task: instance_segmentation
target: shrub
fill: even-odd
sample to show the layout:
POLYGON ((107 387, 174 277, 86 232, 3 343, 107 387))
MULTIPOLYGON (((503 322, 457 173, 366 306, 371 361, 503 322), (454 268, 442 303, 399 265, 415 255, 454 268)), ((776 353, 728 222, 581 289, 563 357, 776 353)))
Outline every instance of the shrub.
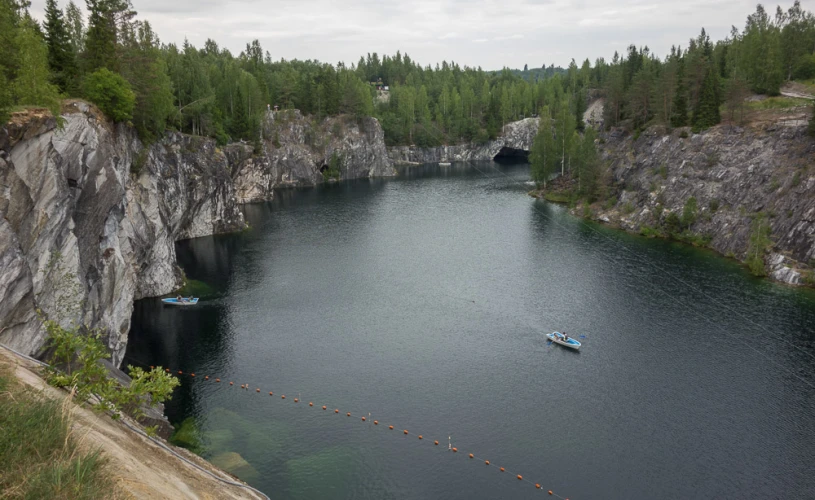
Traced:
POLYGON ((815 54, 807 54, 800 57, 796 63, 794 70, 794 75, 795 79, 802 79, 806 80, 815 77, 815 54))
POLYGON ((709 201, 709 205, 710 211, 715 213, 718 209, 720 205, 720 203, 718 199, 712 199, 709 201))
POLYGON ((117 122, 131 120, 135 104, 135 95, 129 84, 121 75, 112 72, 104 67, 85 77, 84 84, 84 92, 86 97, 100 108, 108 117, 117 122))
POLYGON ((797 187, 801 182, 801 174, 800 170, 797 170, 794 174, 791 183, 792 187, 797 187))
POLYGON ((752 274, 756 276, 765 276, 766 272, 764 260, 764 255, 767 249, 772 243, 770 239, 770 227, 764 214, 759 214, 753 221, 748 247, 747 254, 746 263, 752 274))
POLYGON ((635 206, 630 202, 626 202, 622 208, 623 213, 627 215, 632 214, 635 210, 635 206))
POLYGON ((687 130, 682 130, 679 135, 680 138, 685 139, 689 137, 687 130))
POLYGON ((695 197, 690 197, 686 202, 684 206, 681 221, 683 228, 688 228, 696 221, 697 215, 697 201, 695 197))

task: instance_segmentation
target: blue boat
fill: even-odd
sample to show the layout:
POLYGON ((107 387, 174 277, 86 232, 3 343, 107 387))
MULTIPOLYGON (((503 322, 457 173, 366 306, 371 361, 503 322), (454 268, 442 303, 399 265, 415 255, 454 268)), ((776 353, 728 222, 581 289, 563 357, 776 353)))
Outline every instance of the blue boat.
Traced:
POLYGON ((181 297, 180 299, 176 297, 177 298, 166 298, 162 299, 162 302, 167 305, 186 306, 196 305, 199 299, 195 297, 181 297))
POLYGON ((578 351, 581 346, 581 343, 575 339, 564 334, 559 332, 553 332, 546 335, 551 341, 560 345, 571 348, 578 351))

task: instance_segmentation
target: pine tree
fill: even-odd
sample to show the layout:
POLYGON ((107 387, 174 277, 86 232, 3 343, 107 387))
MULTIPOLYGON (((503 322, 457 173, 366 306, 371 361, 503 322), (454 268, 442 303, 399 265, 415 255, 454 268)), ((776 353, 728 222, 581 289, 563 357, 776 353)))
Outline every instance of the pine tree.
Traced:
POLYGON ((678 64, 675 93, 671 109, 670 123, 672 127, 682 127, 688 125, 687 106, 687 98, 685 86, 685 81, 684 60, 680 58, 678 64))
POLYGON ((539 128, 531 149, 529 158, 531 166, 531 171, 534 182, 543 183, 545 189, 547 185, 547 180, 555 171, 556 167, 559 163, 559 159, 555 155, 555 144, 553 123, 549 107, 545 105, 540 114, 539 128))
POLYGON ((76 81, 77 75, 75 56, 61 9, 57 7, 56 0, 46 0, 46 6, 45 11, 46 19, 44 23, 45 37, 48 48, 48 58, 49 66, 52 72, 52 81, 64 94, 70 89, 72 93, 76 91, 78 86, 76 81))

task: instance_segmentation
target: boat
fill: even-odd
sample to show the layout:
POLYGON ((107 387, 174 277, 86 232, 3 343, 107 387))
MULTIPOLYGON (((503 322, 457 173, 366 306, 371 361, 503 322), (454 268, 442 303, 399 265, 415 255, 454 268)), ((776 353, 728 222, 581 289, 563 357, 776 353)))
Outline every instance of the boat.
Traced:
POLYGON ((196 305, 199 299, 200 298, 194 297, 183 297, 179 300, 180 299, 175 297, 173 298, 163 298, 162 301, 163 303, 168 305, 185 306, 196 305))
POLYGON ((571 348, 578 351, 581 346, 581 343, 575 339, 570 337, 566 337, 563 333, 557 332, 553 332, 546 335, 551 341, 560 345, 571 348))
POLYGON ((441 166, 451 166, 451 163, 449 162, 439 162, 438 165, 441 166))

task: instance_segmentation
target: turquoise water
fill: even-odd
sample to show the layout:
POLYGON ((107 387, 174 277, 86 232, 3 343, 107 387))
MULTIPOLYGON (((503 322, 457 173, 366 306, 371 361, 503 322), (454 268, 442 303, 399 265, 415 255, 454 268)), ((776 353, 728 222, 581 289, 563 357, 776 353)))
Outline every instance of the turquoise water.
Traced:
POLYGON ((533 482, 568 498, 811 498, 815 487, 815 295, 752 278, 739 264, 706 251, 664 241, 644 239, 575 219, 563 208, 525 196, 528 165, 481 164, 408 168, 397 179, 349 182, 314 189, 279 191, 274 202, 244 207, 252 231, 179 242, 179 262, 189 276, 214 289, 196 308, 163 308, 157 298, 137 302, 126 362, 167 366, 198 374, 184 381, 167 410, 173 422, 192 416, 200 424, 208 457, 275 498, 539 498, 533 482), (583 337, 579 354, 548 343, 543 335, 555 329, 583 337), (201 379, 205 373, 222 378, 221 384, 201 379), (447 452, 448 435, 459 453, 447 452))

